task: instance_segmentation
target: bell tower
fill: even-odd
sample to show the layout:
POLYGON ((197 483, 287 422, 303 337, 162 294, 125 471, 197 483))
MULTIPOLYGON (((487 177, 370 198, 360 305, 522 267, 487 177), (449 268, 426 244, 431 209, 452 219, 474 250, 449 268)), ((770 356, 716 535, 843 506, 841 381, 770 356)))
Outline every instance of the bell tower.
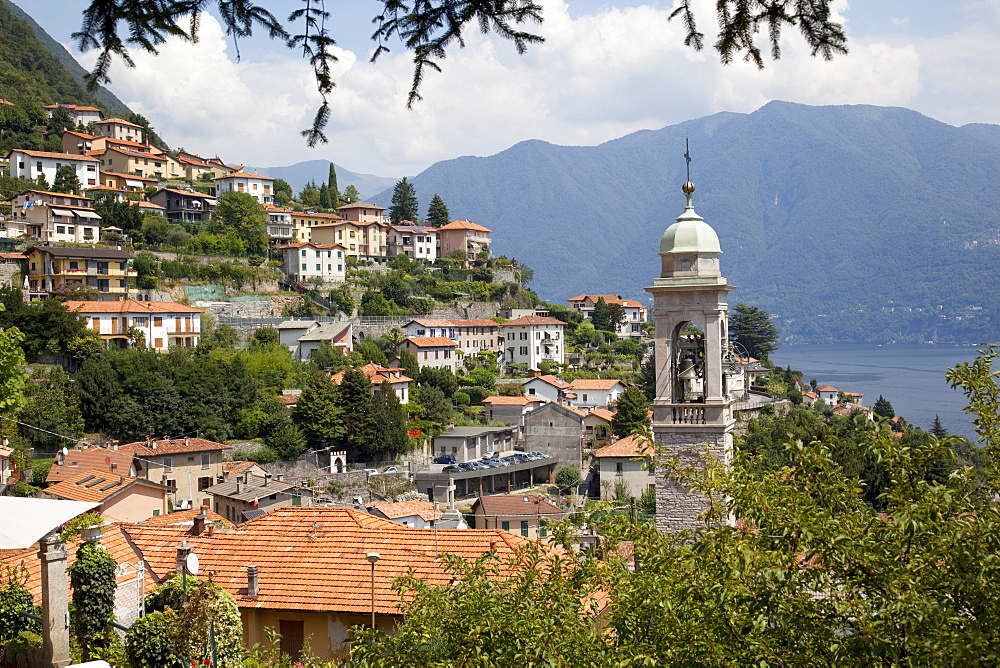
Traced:
MULTIPOLYGON (((728 294, 733 288, 720 273, 721 248, 715 231, 693 209, 694 184, 689 181, 682 186, 687 201, 684 211, 664 233, 660 242, 661 274, 647 290, 653 295, 655 331, 654 356, 656 372, 656 397, 653 403, 652 434, 659 454, 695 462, 707 456, 729 463, 733 445, 731 430, 733 425, 728 373, 730 352, 728 326, 728 294)), ((656 524, 660 531, 673 532, 699 526, 697 515, 707 508, 705 499, 671 479, 657 478, 656 524)))

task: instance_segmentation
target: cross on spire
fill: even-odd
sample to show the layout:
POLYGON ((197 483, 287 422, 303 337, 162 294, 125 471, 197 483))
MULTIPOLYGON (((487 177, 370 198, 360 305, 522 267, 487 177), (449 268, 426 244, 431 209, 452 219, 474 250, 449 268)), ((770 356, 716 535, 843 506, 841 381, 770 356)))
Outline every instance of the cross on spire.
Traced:
POLYGON ((686 181, 691 182, 690 173, 690 164, 692 159, 690 155, 689 146, 689 140, 687 137, 685 140, 686 150, 684 156, 686 163, 686 170, 687 176, 686 181))

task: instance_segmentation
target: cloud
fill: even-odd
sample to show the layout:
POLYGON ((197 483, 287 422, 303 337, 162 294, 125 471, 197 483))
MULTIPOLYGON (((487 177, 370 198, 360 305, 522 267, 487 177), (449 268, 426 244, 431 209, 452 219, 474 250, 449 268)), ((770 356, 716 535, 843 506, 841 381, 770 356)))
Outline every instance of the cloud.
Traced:
MULTIPOLYGON (((310 152, 298 132, 308 126, 319 103, 309 66, 293 53, 279 48, 263 61, 232 63, 222 29, 214 19, 204 15, 200 43, 167 42, 157 57, 135 53, 136 70, 114 70, 114 92, 147 117, 169 142, 203 154, 218 154, 228 161, 263 166, 291 164, 303 160, 328 158, 352 170, 391 176, 412 175, 436 161, 467 154, 489 155, 532 137, 560 144, 597 144, 640 129, 655 128, 723 110, 749 112, 775 98, 810 104, 852 104, 907 105, 928 89, 927 71, 939 78, 944 73, 927 66, 928 55, 956 64, 974 59, 977 42, 948 56, 944 49, 961 46, 945 42, 925 45, 850 35, 851 53, 828 62, 810 55, 800 36, 792 30, 783 37, 782 58, 760 71, 743 61, 722 67, 712 51, 695 52, 683 46, 683 24, 666 20, 671 9, 653 5, 606 7, 574 17, 563 0, 544 0, 546 21, 537 29, 547 40, 519 57, 509 43, 470 32, 465 48, 450 52, 441 73, 428 73, 422 92, 424 99, 411 110, 404 108, 412 74, 410 55, 396 51, 370 65, 365 54, 340 51, 328 133, 330 144, 310 152)), ((715 16, 711 0, 699 0, 703 21, 715 16)))

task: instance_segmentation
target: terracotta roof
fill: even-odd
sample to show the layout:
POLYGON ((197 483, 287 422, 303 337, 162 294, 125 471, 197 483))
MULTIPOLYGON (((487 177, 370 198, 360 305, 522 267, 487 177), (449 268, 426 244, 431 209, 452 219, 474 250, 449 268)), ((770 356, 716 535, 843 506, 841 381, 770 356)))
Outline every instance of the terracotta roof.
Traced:
POLYGON ((0 253, 0 258, 11 260, 27 260, 27 255, 20 253, 15 253, 0 253))
POLYGON ((234 596, 239 607, 330 612, 369 613, 370 607, 371 566, 365 555, 372 551, 381 555, 374 573, 375 611, 381 614, 400 614, 401 599, 391 585, 394 579, 408 572, 435 586, 453 582, 453 575, 446 571, 446 562, 438 558, 443 552, 474 560, 492 550, 503 560, 515 557, 515 550, 529 541, 498 530, 417 529, 351 509, 332 507, 304 507, 284 506, 235 528, 197 536, 183 535, 172 528, 129 525, 125 529, 155 575, 163 577, 175 570, 176 547, 183 537, 193 546, 204 572, 212 574, 213 581, 234 596), (259 566, 259 594, 254 598, 247 597, 247 564, 259 566))
POLYGON ((558 406, 571 412, 581 417, 586 417, 587 413, 575 407, 560 403, 556 402, 554 405, 558 406))
POLYGON ((409 322, 416 323, 428 327, 449 327, 453 326, 451 320, 443 319, 437 319, 422 318, 418 319, 414 319, 409 322))
POLYGON ((219 180, 231 178, 250 178, 273 181, 276 179, 269 177, 257 174, 243 172, 241 171, 236 171, 223 176, 216 177, 212 180, 219 180))
POLYGON ((858 397, 862 397, 863 395, 862 393, 850 392, 846 392, 846 391, 842 393, 846 396, 858 397))
POLYGON ((480 497, 473 505, 473 513, 478 506, 482 508, 484 514, 488 516, 565 515, 566 511, 553 504, 544 497, 536 494, 511 494, 507 495, 492 495, 480 497))
POLYGON ((619 295, 596 295, 584 294, 571 298, 566 301, 570 303, 577 302, 583 302, 589 300, 596 304, 602 297, 606 304, 618 304, 624 307, 629 307, 633 308, 642 307, 641 302, 627 298, 623 298, 619 295))
POLYGON ((569 385, 575 390, 609 390, 613 389, 615 385, 625 385, 622 381, 615 379, 575 379, 569 385))
POLYGON ((120 450, 126 450, 133 451, 137 455, 144 457, 159 455, 168 455, 178 453, 201 452, 231 449, 231 446, 199 438, 180 438, 176 439, 152 440, 150 445, 145 441, 134 442, 120 446, 120 450))
POLYGON ((308 212, 293 212, 293 216, 315 218, 328 219, 346 222, 350 224, 356 224, 355 221, 346 221, 339 215, 331 213, 306 211, 308 212))
POLYGON ((440 227, 438 230, 468 230, 486 232, 491 232, 491 230, 482 226, 469 221, 456 220, 440 227))
POLYGON ((202 512, 206 512, 206 522, 211 523, 222 524, 228 527, 234 526, 231 522, 221 515, 206 508, 197 508, 186 510, 178 511, 151 517, 140 523, 149 526, 193 526, 193 519, 202 512))
POLYGON ((458 327, 500 327, 499 323, 489 319, 467 319, 463 320, 451 320, 447 321, 453 326, 458 327))
POLYGON ((153 209, 166 211, 166 207, 150 202, 144 201, 140 201, 135 204, 140 208, 153 209))
POLYGON ((541 325, 552 325, 565 326, 564 322, 555 318, 539 316, 524 316, 515 320, 510 320, 502 324, 502 326, 518 326, 541 325))
POLYGON ((614 418, 616 412, 613 412, 604 408, 597 408, 589 412, 588 415, 592 415, 609 422, 614 418))
POLYGON ((45 489, 46 494, 69 500, 94 502, 102 503, 135 485, 151 486, 162 490, 166 493, 167 488, 161 485, 145 479, 125 476, 100 470, 88 470, 80 472, 75 476, 50 486, 45 489))
POLYGON ((345 204, 338 207, 337 206, 338 210, 346 209, 367 208, 375 209, 380 210, 384 210, 387 208, 373 204, 361 201, 345 204))
POLYGON ((46 105, 42 108, 49 109, 55 109, 61 107, 71 110, 80 111, 101 111, 97 108, 88 106, 84 106, 76 105, 68 103, 58 103, 46 105))
POLYGON ((523 384, 527 384, 534 380, 538 380, 544 382, 560 389, 568 389, 570 385, 556 376, 549 374, 538 376, 527 381, 523 384))
POLYGON ((648 440, 644 436, 630 435, 601 448, 593 452, 594 457, 630 457, 630 458, 651 456, 653 452, 648 440))
POLYGON ((826 385, 818 388, 818 392, 836 392, 839 391, 835 388, 831 386, 826 385))
POLYGON ((497 405, 526 405, 532 403, 542 403, 542 399, 530 398, 523 396, 491 396, 484 399, 481 403, 497 405))
POLYGON ((257 465, 256 462, 248 461, 234 461, 230 462, 223 462, 222 467, 223 473, 225 477, 235 476, 243 473, 257 465))
MULTIPOLYGON (((373 385, 380 385, 387 380, 391 384, 407 382, 412 382, 414 380, 402 374, 403 369, 398 367, 391 367, 387 368, 373 363, 370 363, 358 368, 371 380, 373 385)), ((345 371, 341 371, 331 375, 331 381, 338 385, 342 382, 345 371)))
POLYGON ((451 348, 458 347, 456 343, 450 339, 445 337, 408 337, 406 341, 419 348, 440 347, 447 347, 451 348))
POLYGON ((10 153, 19 152, 31 157, 44 158, 61 159, 90 162, 99 162, 98 159, 83 155, 58 152, 50 152, 21 149, 13 149, 10 153))
POLYGON ((63 464, 59 464, 60 455, 58 455, 50 468, 46 479, 46 483, 55 483, 78 477, 82 471, 100 471, 117 475, 129 475, 132 464, 132 454, 124 452, 100 448, 91 448, 83 450, 70 450, 63 460, 63 464))
POLYGON ((439 510, 435 509, 434 504, 428 501, 407 501, 409 502, 389 503, 377 502, 369 505, 368 508, 377 510, 387 518, 393 520, 413 516, 417 516, 426 521, 432 521, 440 518, 444 513, 439 510))
POLYGON ((296 249, 308 246, 317 249, 322 249, 345 248, 342 244, 337 243, 327 244, 323 244, 305 241, 303 242, 296 242, 282 247, 283 249, 296 249))
POLYGON ((138 128, 142 128, 142 126, 130 122, 120 118, 114 117, 116 118, 112 118, 94 122, 95 125, 108 124, 114 123, 138 128))
POLYGON ((70 300, 63 303, 68 310, 77 311, 83 313, 134 313, 153 314, 176 313, 202 313, 200 309, 173 302, 151 302, 127 299, 119 301, 76 301, 70 300))
POLYGON ((83 248, 36 246, 31 252, 37 251, 57 257, 82 258, 94 258, 118 260, 134 259, 133 255, 125 251, 114 249, 83 248))
POLYGON ((63 134, 66 135, 66 134, 75 136, 87 139, 93 139, 101 137, 101 135, 93 135, 85 133, 76 132, 76 131, 65 130, 63 134))
POLYGON ((811 391, 803 392, 803 396, 809 397, 815 399, 816 399, 820 396, 816 393, 811 391))
POLYGON ((278 400, 288 406, 297 405, 298 399, 298 395, 279 395, 278 400))
POLYGON ((50 191, 46 191, 38 189, 29 189, 19 193, 6 201, 12 201, 21 195, 29 193, 36 193, 46 195, 58 196, 65 198, 72 198, 92 201, 92 198, 81 195, 77 195, 70 193, 65 193, 50 191))

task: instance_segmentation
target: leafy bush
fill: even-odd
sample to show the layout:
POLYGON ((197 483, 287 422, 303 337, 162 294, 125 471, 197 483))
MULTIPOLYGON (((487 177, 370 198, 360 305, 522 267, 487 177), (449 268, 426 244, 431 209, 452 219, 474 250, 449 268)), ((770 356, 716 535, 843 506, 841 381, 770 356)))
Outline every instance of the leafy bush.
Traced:
POLYGON ((566 466, 561 468, 556 472, 555 479, 555 484, 561 489, 565 490, 578 488, 583 481, 580 469, 575 466, 566 466))
POLYGON ((74 632, 82 650, 84 660, 91 659, 94 649, 108 643, 109 623, 113 619, 114 599, 117 586, 115 574, 116 570, 116 562, 109 552, 96 544, 87 542, 81 545, 77 552, 77 559, 69 569, 72 586, 72 595, 74 607, 72 619, 74 632))

